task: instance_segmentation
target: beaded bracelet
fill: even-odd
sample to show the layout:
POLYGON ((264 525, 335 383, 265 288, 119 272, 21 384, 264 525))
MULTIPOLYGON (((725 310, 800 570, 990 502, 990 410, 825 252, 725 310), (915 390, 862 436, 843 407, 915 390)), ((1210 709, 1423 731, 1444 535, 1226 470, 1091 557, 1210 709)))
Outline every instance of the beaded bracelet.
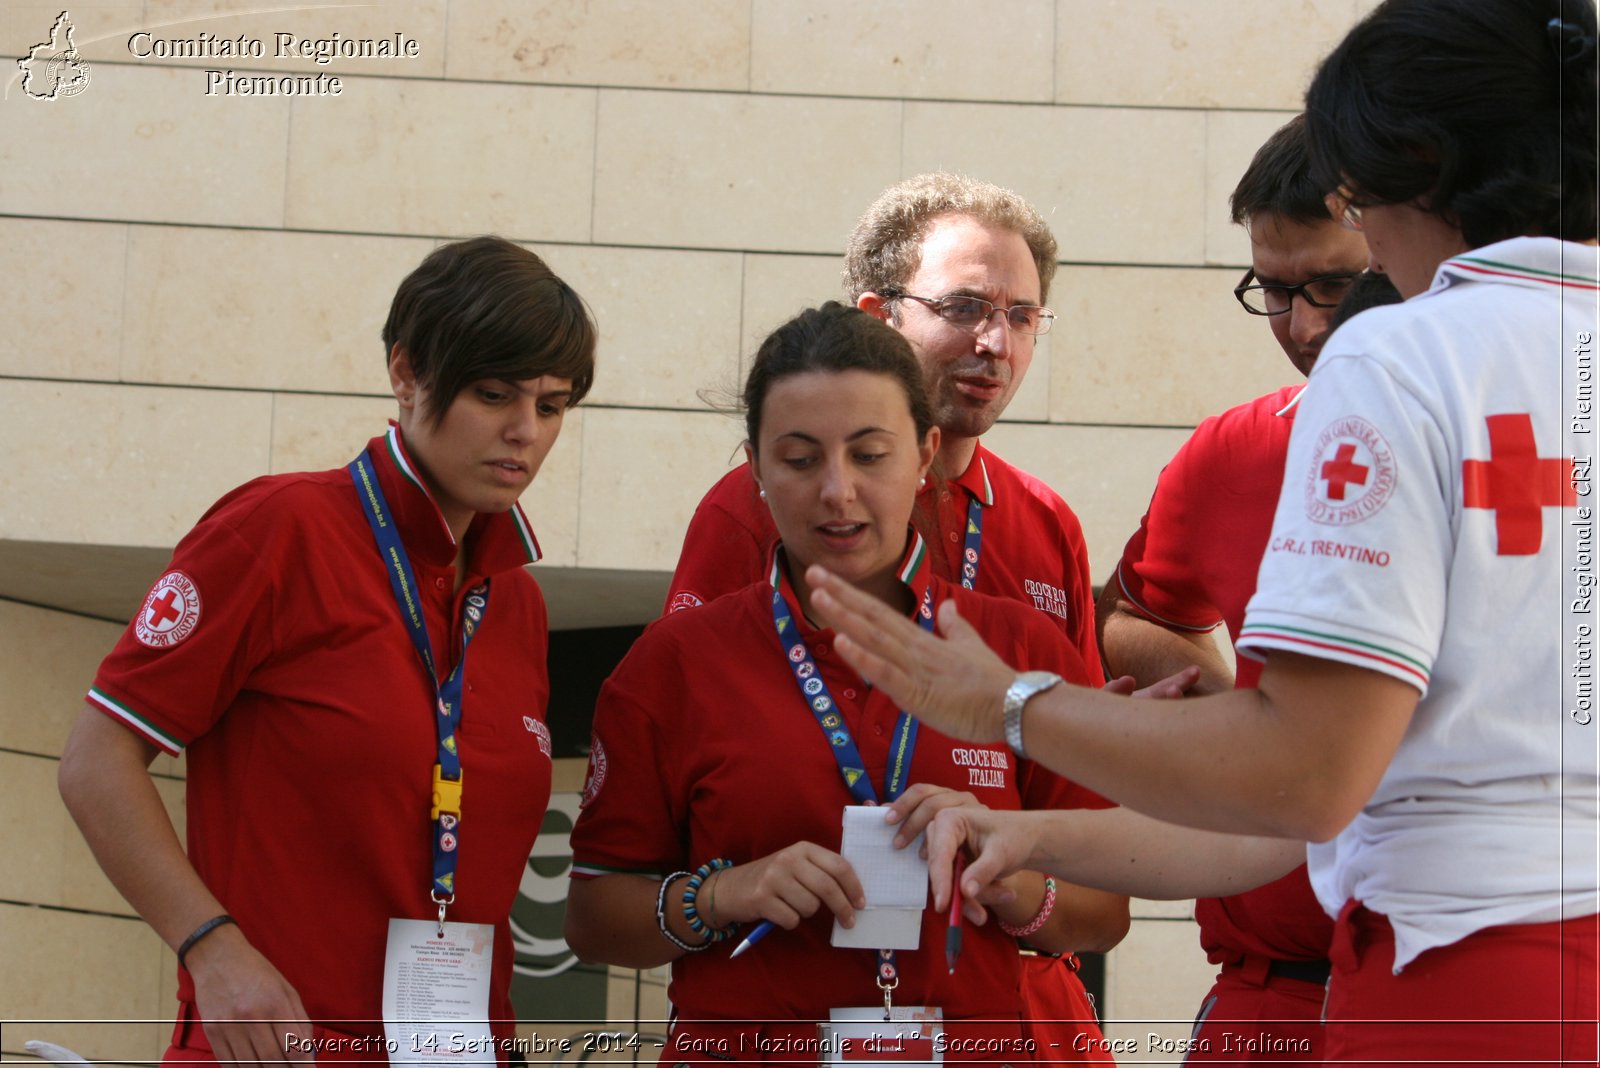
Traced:
POLYGON ((700 952, 709 949, 711 943, 692 944, 685 941, 672 932, 666 919, 665 910, 669 886, 677 879, 690 877, 690 873, 685 871, 677 871, 664 878, 658 892, 655 913, 659 929, 664 938, 678 948, 686 952, 700 952))
POLYGON ((1025 926, 1013 926, 1001 920, 999 925, 1004 932, 1014 938, 1023 938, 1033 934, 1043 927, 1051 915, 1056 902, 1057 893, 1055 878, 1047 876, 1045 882, 1045 894, 1038 911, 1025 926))
POLYGON ((700 916, 697 906, 698 893, 706 881, 714 872, 731 868, 733 862, 720 858, 716 858, 697 868, 689 878, 682 898, 684 915, 692 931, 697 935, 707 939, 707 946, 734 937, 738 924, 731 924, 725 927, 712 926, 700 916))

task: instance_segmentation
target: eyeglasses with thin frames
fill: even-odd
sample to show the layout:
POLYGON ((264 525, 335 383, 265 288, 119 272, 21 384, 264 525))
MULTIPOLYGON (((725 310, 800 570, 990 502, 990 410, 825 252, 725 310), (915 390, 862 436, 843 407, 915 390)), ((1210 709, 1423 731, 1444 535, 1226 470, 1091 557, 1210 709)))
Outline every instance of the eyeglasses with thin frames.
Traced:
POLYGON ((953 295, 940 298, 928 298, 895 291, 884 294, 889 300, 908 299, 921 303, 951 325, 976 332, 984 327, 997 311, 1003 313, 1003 320, 1010 329, 1018 333, 1035 336, 1047 333, 1053 324, 1055 313, 1041 306, 1028 304, 1018 304, 1002 308, 985 299, 963 295, 953 295))

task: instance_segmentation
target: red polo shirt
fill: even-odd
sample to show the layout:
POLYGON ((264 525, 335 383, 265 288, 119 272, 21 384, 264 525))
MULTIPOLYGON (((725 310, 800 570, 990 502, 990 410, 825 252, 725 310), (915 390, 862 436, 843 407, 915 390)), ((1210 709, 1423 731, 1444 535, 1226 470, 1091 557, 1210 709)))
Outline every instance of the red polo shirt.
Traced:
MULTIPOLYGON (((802 697, 773 623, 771 581, 761 580, 697 610, 671 613, 650 626, 604 686, 596 710, 594 748, 583 811, 573 833, 574 878, 628 871, 657 878, 720 857, 747 864, 804 839, 838 850, 843 807, 853 803, 822 728, 802 697)), ((670 997, 682 1020, 826 1020, 829 1008, 878 1003, 873 952, 830 947, 831 914, 818 914, 793 931, 778 931, 735 961, 732 941, 674 961, 670 997)), ((920 950, 899 953, 901 977, 896 1003, 941 1006, 948 1017, 1018 1017, 1022 1007, 1017 943, 993 924, 968 929, 958 972, 951 977, 943 959, 945 916, 925 913, 920 950)), ((918 731, 909 779, 971 792, 992 809, 1069 808, 1101 803, 1094 795, 999 747, 959 743, 923 724, 918 731)), ((1056 672, 1081 684, 1092 680, 1076 652, 1041 615, 1000 599, 967 591, 933 575, 915 539, 907 561, 917 563, 906 583, 919 600, 931 585, 936 605, 953 596, 965 617, 1009 664, 1056 672)), ((864 681, 834 652, 832 631, 813 629, 795 609, 794 618, 881 798, 898 708, 864 681)), ((792 608, 798 603, 779 567, 782 590, 792 608)))
MULTIPOLYGON (((1231 637, 1237 638, 1271 532, 1297 399, 1303 384, 1275 391, 1203 421, 1162 472, 1148 510, 1124 551, 1117 573, 1126 600, 1154 621, 1171 628, 1203 632, 1225 622, 1231 637)), ((1202 944, 1213 963, 1231 963, 1247 952, 1279 959, 1309 960, 1326 958, 1333 925, 1311 892, 1304 866, 1278 881, 1238 896, 1197 901, 1202 944)), ((1246 657, 1238 658, 1237 687, 1255 687, 1262 664, 1246 657)))
MULTIPOLYGON (((913 523, 926 539, 935 575, 959 583, 969 502, 976 499, 983 509, 981 552, 974 590, 1035 606, 1067 636, 1097 679, 1101 676, 1088 557, 1079 520, 1059 495, 1042 481, 1002 460, 979 443, 971 462, 960 476, 947 482, 932 477, 918 498, 913 523)), ((666 612, 699 605, 736 590, 763 575, 768 552, 778 536, 746 463, 726 474, 702 499, 687 531, 666 604, 666 612)))
MULTIPOLYGON (((258 478, 223 497, 178 545, 167 571, 99 671, 87 700, 168 753, 188 752, 187 849, 196 870, 250 940, 293 984, 313 1021, 379 1021, 388 919, 432 917, 430 787, 437 750, 433 685, 410 639, 350 475, 342 469, 258 478)), ((522 511, 477 516, 467 536, 466 579, 455 593, 455 542, 392 428, 366 446, 412 562, 433 651, 446 675, 459 657, 463 600, 479 581, 491 579, 488 606, 469 649, 459 742, 463 779, 457 898, 449 918, 495 925, 492 1015, 510 1021, 509 983, 513 954, 507 918, 551 791, 550 741, 545 727, 547 620, 541 592, 521 565, 537 560, 537 547, 522 511)), ((381 1024, 333 1025, 340 1031, 381 1035, 381 1024)), ((180 968, 178 998, 193 1002, 192 979, 180 968)))

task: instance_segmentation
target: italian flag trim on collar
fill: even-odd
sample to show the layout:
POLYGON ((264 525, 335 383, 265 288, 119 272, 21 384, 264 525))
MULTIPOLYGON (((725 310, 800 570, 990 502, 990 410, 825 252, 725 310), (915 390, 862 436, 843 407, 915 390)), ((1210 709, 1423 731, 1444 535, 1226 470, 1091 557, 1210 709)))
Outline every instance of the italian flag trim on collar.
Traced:
POLYGON ((420 490, 429 501, 433 500, 427 488, 416 474, 405 454, 396 426, 391 425, 386 431, 386 441, 391 458, 404 477, 420 490))
POLYGON ((912 586, 912 580, 926 563, 927 551, 924 540, 920 534, 913 529, 907 551, 897 575, 900 581, 908 586, 912 586))
POLYGON ((1468 272, 1562 287, 1595 290, 1600 290, 1600 281, 1586 276, 1563 272, 1548 271, 1516 264, 1468 256, 1458 256, 1446 261, 1446 265, 1455 267, 1468 272))

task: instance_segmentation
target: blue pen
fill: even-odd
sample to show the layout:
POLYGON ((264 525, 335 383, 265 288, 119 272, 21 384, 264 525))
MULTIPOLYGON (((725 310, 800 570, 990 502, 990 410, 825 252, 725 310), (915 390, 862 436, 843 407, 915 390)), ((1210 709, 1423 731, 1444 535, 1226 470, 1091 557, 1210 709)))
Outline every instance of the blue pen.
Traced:
POLYGON ((776 928, 776 924, 768 920, 763 920, 739 944, 730 955, 730 959, 735 958, 754 946, 776 928))

